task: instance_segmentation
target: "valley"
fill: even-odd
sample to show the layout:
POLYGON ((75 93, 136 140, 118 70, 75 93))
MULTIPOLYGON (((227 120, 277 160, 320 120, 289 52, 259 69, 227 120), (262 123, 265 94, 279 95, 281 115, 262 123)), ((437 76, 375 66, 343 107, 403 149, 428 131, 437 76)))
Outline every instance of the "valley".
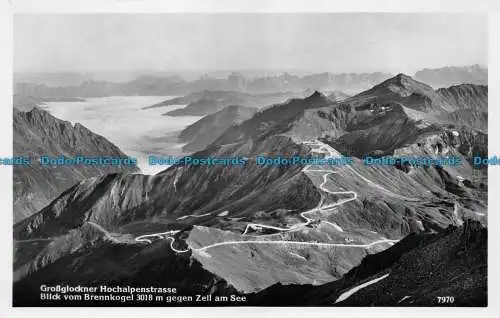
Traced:
MULTIPOLYGON (((89 98, 82 102, 47 102, 42 107, 58 118, 75 123, 81 123, 93 131, 105 136, 122 149, 127 155, 137 158, 141 171, 146 174, 154 174, 166 168, 162 166, 149 166, 147 156, 152 155, 166 155, 181 156, 186 153, 182 151, 182 144, 177 142, 177 134, 187 126, 201 118, 196 116, 189 116, 172 118, 159 116, 166 110, 141 110, 146 106, 168 98, 175 98, 172 96, 113 96, 101 98, 89 98)), ((185 107, 185 105, 172 105, 167 108, 171 110, 185 107)))

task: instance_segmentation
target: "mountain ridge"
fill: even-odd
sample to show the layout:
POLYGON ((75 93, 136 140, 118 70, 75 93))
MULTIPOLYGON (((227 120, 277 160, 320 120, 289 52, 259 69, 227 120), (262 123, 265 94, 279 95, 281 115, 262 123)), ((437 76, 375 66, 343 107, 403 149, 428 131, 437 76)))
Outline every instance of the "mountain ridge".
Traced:
POLYGON ((252 117, 257 112, 256 108, 232 105, 234 106, 228 106, 213 114, 206 116, 185 128, 180 134, 178 138, 181 143, 188 143, 183 148, 184 151, 196 152, 204 149, 213 142, 225 131, 232 126, 236 125, 252 117))
POLYGON ((251 304, 282 306, 292 306, 298 303, 305 305, 330 306, 429 306, 438 304, 437 296, 444 292, 453 293, 455 301, 447 306, 487 306, 487 283, 486 279, 487 253, 487 230, 475 221, 467 220, 461 227, 450 226, 440 234, 411 234, 393 246, 382 252, 365 257, 359 266, 352 269, 340 280, 319 286, 305 285, 293 285, 285 286, 277 284, 250 296, 251 304), (346 297, 342 297, 349 290, 380 277, 387 277, 379 282, 364 288, 346 297), (386 292, 390 285, 391 292, 386 292), (437 268, 437 273, 432 272, 437 268), (450 276, 453 280, 447 280, 450 276))
POLYGON ((26 112, 14 109, 14 133, 13 152, 15 156, 27 156, 32 158, 32 164, 28 166, 14 166, 14 220, 18 221, 43 207, 63 191, 70 187, 78 181, 86 178, 110 172, 139 172, 137 166, 100 167, 90 166, 62 166, 46 168, 35 159, 40 156, 58 157, 62 155, 68 157, 73 157, 80 155, 91 157, 102 156, 127 157, 122 151, 105 138, 92 132, 84 126, 78 123, 74 124, 58 119, 42 109, 36 107, 26 112))

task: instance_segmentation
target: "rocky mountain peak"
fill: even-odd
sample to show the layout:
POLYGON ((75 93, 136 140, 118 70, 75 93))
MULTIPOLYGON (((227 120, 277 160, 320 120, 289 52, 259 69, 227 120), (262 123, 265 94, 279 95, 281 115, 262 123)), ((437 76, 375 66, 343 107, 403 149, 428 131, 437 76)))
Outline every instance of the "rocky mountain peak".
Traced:
POLYGON ((423 90, 432 90, 431 87, 421 82, 416 81, 412 77, 407 75, 403 73, 400 73, 395 76, 391 78, 380 84, 380 86, 391 87, 389 86, 395 85, 399 88, 403 89, 409 92, 419 92, 423 90))
POLYGON ((403 85, 410 83, 411 81, 415 81, 416 82, 412 77, 403 73, 399 73, 391 79, 394 81, 396 81, 402 84, 403 85))
POLYGON ((310 96, 305 99, 305 101, 312 102, 319 102, 323 100, 323 101, 328 102, 328 98, 323 94, 317 90, 315 90, 310 96))
MULTIPOLYGON (((54 117, 48 112, 38 107, 35 107, 29 111, 16 113, 17 120, 22 120, 20 119, 24 117, 28 121, 34 126, 38 127, 45 130, 51 127, 55 127, 58 120, 54 117)), ((59 120, 60 125, 67 126, 71 126, 70 122, 59 120)))
POLYGON ((34 108, 27 112, 27 115, 31 117, 49 117, 50 115, 50 113, 38 107, 34 107, 34 108))
POLYGON ((375 86, 371 89, 357 95, 363 97, 367 96, 384 97, 393 99, 406 98, 414 94, 432 99, 434 98, 435 93, 432 87, 428 85, 418 81, 407 75, 402 73, 400 73, 393 77, 388 79, 381 83, 375 86))

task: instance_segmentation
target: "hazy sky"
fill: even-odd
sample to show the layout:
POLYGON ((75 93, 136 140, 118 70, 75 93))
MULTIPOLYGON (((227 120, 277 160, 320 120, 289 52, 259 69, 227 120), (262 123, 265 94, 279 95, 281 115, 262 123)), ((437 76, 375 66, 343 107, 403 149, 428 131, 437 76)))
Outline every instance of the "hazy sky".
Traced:
POLYGON ((425 67, 439 67, 447 65, 487 64, 487 16, 479 14, 425 14, 120 14, 86 14, 72 15, 30 14, 16 15, 14 21, 14 71, 127 71, 150 70, 162 71, 183 70, 293 70, 343 72, 375 71, 408 72, 425 67))

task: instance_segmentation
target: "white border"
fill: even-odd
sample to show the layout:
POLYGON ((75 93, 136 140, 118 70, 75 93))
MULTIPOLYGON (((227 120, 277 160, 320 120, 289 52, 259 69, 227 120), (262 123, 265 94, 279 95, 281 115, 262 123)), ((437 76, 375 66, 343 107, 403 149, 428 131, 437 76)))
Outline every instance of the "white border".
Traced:
POLYGON ((165 0, 45 0, 10 0, 14 11, 18 13, 27 12, 48 12, 53 13, 62 12, 130 12, 134 13, 141 12, 169 12, 173 13, 186 12, 205 12, 209 13, 228 12, 249 12, 253 13, 262 12, 288 13, 295 12, 299 13, 308 12, 437 12, 482 12, 499 11, 500 5, 499 1, 479 0, 390 0, 185 0, 181 1, 165 0))
MULTIPOLYGON (((490 154, 500 154, 500 137, 500 125, 495 123, 500 116, 500 16, 500 1, 474 0, 414 0, 410 1, 396 0, 290 0, 286 1, 272 0, 250 0, 246 1, 228 0, 197 0, 169 1, 153 0, 149 1, 131 0, 110 1, 102 0, 10 0, 11 4, 4 0, 0 4, 0 100, 4 108, 0 117, 1 122, 0 155, 9 156, 12 152, 12 13, 44 13, 121 12, 125 13, 152 12, 159 13, 196 12, 358 12, 496 12, 490 14, 489 73, 489 146, 490 154)), ((264 318, 271 317, 366 317, 436 317, 500 317, 500 290, 499 276, 500 260, 495 243, 500 241, 500 217, 497 211, 500 188, 500 167, 491 167, 489 174, 489 308, 318 308, 313 307, 293 308, 189 308, 17 308, 11 309, 12 271, 12 170, 4 167, 0 171, 0 196, 1 256, 0 297, 0 317, 38 317, 49 313, 51 318, 62 317, 130 317, 161 316, 178 317, 217 317, 234 315, 264 318)))

